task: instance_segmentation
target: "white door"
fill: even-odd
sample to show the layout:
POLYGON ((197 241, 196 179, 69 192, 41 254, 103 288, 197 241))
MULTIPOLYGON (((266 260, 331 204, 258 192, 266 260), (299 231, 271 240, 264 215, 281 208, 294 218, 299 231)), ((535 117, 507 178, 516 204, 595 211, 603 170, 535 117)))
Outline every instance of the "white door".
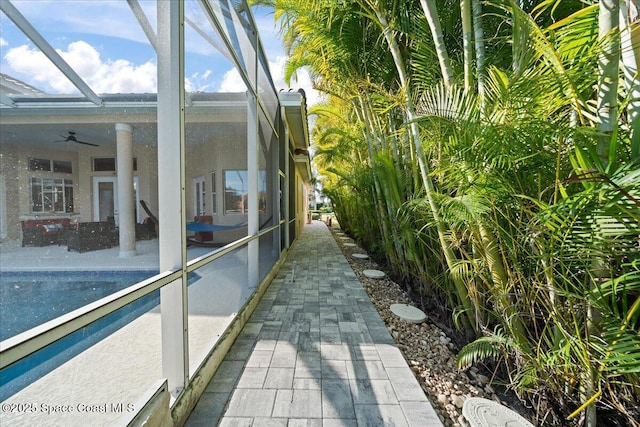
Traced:
POLYGON ((196 216, 206 215, 206 200, 205 177, 201 176, 194 179, 194 212, 196 216))
MULTIPOLYGON (((109 217, 114 217, 115 225, 119 225, 118 195, 117 177, 93 177, 93 221, 107 221, 109 217)), ((136 222, 140 222, 138 204, 138 177, 134 175, 134 182, 135 216, 136 222)))
POLYGON ((118 209, 117 186, 117 177, 93 177, 93 205, 94 221, 106 221, 110 217, 114 217, 116 225, 118 223, 118 209))

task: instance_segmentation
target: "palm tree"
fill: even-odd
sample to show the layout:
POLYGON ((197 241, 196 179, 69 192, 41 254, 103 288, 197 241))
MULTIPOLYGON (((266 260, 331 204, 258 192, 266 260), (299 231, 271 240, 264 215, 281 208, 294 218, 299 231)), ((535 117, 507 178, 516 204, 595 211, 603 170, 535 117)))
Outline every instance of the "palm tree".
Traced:
MULTIPOLYGON (((573 412, 594 423, 594 410, 609 405, 624 414, 639 400, 638 381, 640 299, 638 269, 638 183, 637 146, 631 129, 620 125, 634 110, 622 102, 619 113, 606 119, 614 126, 607 140, 606 163, 598 155, 598 138, 606 132, 598 113, 597 94, 614 93, 621 99, 633 92, 631 85, 622 93, 604 77, 598 87, 598 63, 611 38, 598 36, 599 5, 570 0, 470 2, 476 63, 477 96, 471 88, 469 24, 451 31, 446 8, 434 1, 360 0, 345 2, 275 0, 276 15, 281 21, 291 57, 287 70, 288 76, 304 65, 312 70, 315 85, 329 94, 327 103, 317 109, 318 117, 313 136, 317 151, 315 161, 340 222, 373 251, 387 258, 395 273, 414 280, 422 295, 448 300, 452 312, 482 335, 459 354, 462 365, 493 355, 504 364, 513 389, 522 396, 539 400, 535 406, 549 408, 550 417, 558 421, 573 412), (466 90, 456 86, 452 73, 465 53, 451 37, 466 41, 466 90), (427 14, 442 26, 434 31, 427 20, 427 14), (499 35, 486 40, 484 34, 499 35)), ((468 17, 469 7, 465 0, 460 7, 468 17)))
POLYGON ((604 134, 598 145, 598 153, 604 162, 608 162, 608 142, 617 123, 618 111, 618 75, 620 54, 619 23, 620 5, 619 0, 600 0, 599 7, 599 37, 603 44, 603 48, 599 60, 597 108, 599 130, 604 134))
MULTIPOLYGON (((450 63, 448 51, 443 40, 443 34, 436 5, 434 0, 420 0, 424 13, 430 28, 442 75, 445 85, 449 85, 453 83, 453 76, 450 63)), ((467 29, 469 25, 468 19, 469 17, 467 7, 464 7, 463 28, 467 29)), ((467 31, 465 31, 465 39, 467 36, 467 31)), ((467 81, 466 72, 465 73, 465 81, 467 81)))
POLYGON ((640 12, 640 1, 636 0, 622 0, 620 3, 621 58, 624 78, 626 86, 628 102, 627 111, 627 121, 631 129, 631 150, 632 158, 636 159, 640 158, 640 78, 638 74, 640 67, 640 40, 638 40, 638 15, 640 12))

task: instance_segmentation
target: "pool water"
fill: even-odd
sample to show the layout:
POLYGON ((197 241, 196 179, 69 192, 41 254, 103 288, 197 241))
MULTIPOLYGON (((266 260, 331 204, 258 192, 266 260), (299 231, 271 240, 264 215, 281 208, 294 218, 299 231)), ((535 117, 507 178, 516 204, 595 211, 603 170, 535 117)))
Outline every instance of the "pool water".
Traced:
POLYGON ((158 273, 155 271, 77 271, 75 272, 3 272, 0 276, 0 341, 4 340, 116 292, 158 273))
MULTIPOLYGON (((116 272, 35 272, 3 273, 0 278, 0 335, 2 340, 18 334, 155 275, 158 271, 118 271, 116 272)), ((67 361, 160 304, 160 290, 156 291, 120 309, 15 363, 0 371, 0 401, 3 401, 67 361)), ((195 282, 200 277, 195 273, 189 273, 188 284, 195 282)))

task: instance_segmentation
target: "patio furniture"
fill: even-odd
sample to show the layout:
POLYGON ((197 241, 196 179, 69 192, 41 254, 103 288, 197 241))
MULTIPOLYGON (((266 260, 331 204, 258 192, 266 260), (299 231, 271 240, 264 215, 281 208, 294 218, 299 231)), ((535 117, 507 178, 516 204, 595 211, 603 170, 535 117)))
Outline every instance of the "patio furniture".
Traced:
POLYGON ((142 223, 137 223, 135 226, 135 234, 136 240, 149 240, 153 239, 157 237, 156 230, 156 226, 154 222, 148 218, 142 223))
POLYGON ((46 219, 31 219, 21 221, 22 233, 22 247, 29 246, 45 246, 53 244, 59 244, 61 236, 65 233, 63 232, 70 227, 71 220, 68 218, 48 218, 46 219))
MULTIPOLYGON (((200 242, 209 241, 213 240, 213 231, 196 231, 194 237, 195 240, 200 242)), ((195 222, 201 224, 213 224, 213 216, 195 216, 194 219, 195 222)))
POLYGON ((119 245, 119 238, 118 231, 113 223, 108 221, 102 222, 82 222, 78 223, 76 229, 69 230, 65 233, 67 240, 67 250, 70 251, 84 252, 109 248, 119 245))
POLYGON ((187 223, 185 230, 196 233, 192 236, 187 236, 187 246, 216 247, 221 247, 228 243, 217 242, 213 242, 213 232, 218 232, 237 229, 248 225, 244 222, 232 225, 218 225, 212 224, 212 216, 196 216, 194 222, 187 223), (199 221, 197 220, 205 217, 205 221, 208 221, 207 218, 211 218, 211 222, 207 222, 199 221))
POLYGON ((148 206, 144 200, 140 200, 140 204, 145 212, 147 213, 149 221, 150 220, 154 224, 155 234, 157 236, 159 236, 159 221, 155 215, 151 212, 148 206))

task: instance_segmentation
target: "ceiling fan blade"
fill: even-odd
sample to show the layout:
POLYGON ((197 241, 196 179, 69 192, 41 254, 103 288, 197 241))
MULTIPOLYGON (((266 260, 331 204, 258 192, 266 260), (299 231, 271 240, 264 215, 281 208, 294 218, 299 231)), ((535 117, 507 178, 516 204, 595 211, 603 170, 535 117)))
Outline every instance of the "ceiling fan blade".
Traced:
POLYGON ((100 145, 96 144, 82 141, 76 140, 71 141, 74 142, 81 144, 92 146, 98 147, 100 145))
POLYGON ((98 147, 100 145, 96 144, 78 140, 76 136, 76 132, 74 131, 68 131, 68 135, 67 136, 61 135, 60 136, 64 140, 55 140, 52 142, 72 142, 81 144, 86 145, 98 147))

